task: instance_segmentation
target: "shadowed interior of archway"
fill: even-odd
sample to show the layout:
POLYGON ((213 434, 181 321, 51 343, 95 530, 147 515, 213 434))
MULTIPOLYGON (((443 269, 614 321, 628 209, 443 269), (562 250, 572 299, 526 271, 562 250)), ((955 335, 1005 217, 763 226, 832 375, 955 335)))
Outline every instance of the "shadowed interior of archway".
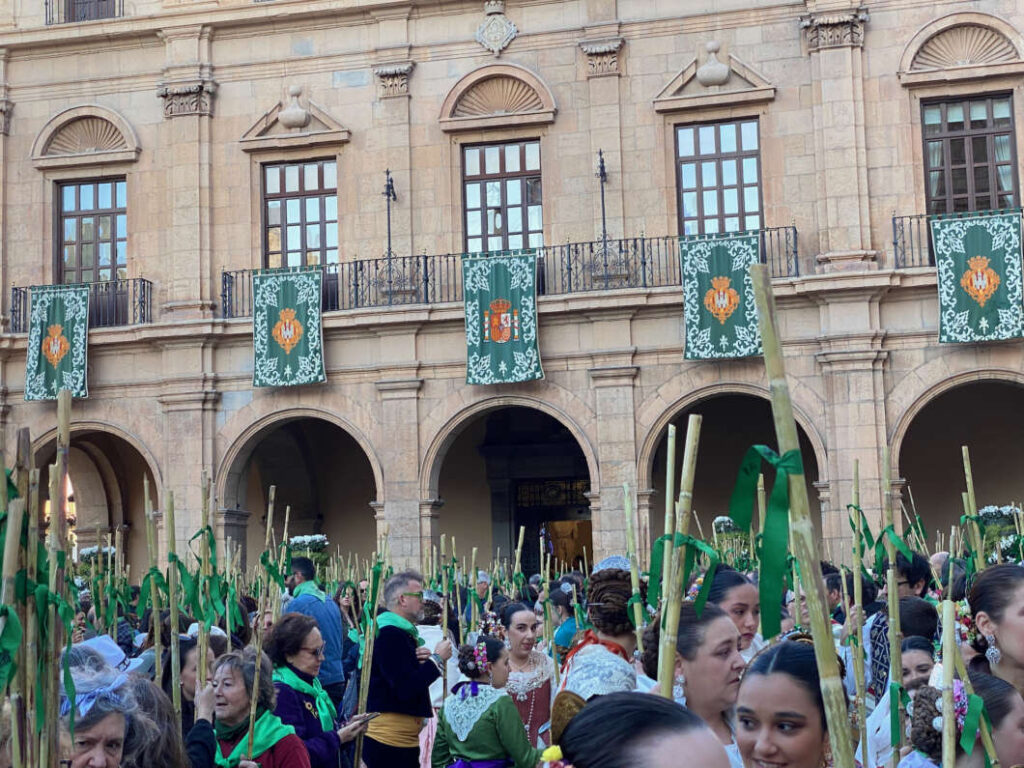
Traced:
POLYGON ((226 487, 224 506, 250 511, 246 533, 247 552, 260 552, 264 547, 269 486, 276 485, 274 524, 276 541, 282 537, 286 507, 290 506, 289 536, 319 534, 327 535, 331 551, 352 552, 365 557, 376 548, 376 524, 371 504, 377 497, 373 473, 369 460, 360 446, 344 429, 321 419, 306 417, 275 423, 252 438, 236 460, 232 475, 237 475, 237 487, 226 487))
POLYGON ((459 557, 478 547, 478 563, 490 563, 498 546, 503 558, 513 554, 520 524, 526 526, 522 571, 533 574, 539 571, 539 530, 546 522, 556 559, 568 559, 585 546, 591 562, 593 554, 589 502, 585 495, 591 488, 585 456, 569 430, 554 418, 538 410, 525 407, 503 407, 486 412, 467 422, 444 456, 439 483, 439 494, 444 503, 440 511, 440 532, 456 536, 459 557))
MULTIPOLYGON (((765 444, 777 451, 777 446, 770 402, 763 398, 742 394, 731 394, 710 397, 676 416, 672 421, 677 427, 676 467, 675 482, 678 487, 685 442, 688 416, 693 412, 703 416, 696 468, 693 505, 708 540, 712 537, 712 522, 715 517, 729 514, 729 503, 741 461, 747 449, 756 444, 765 444)), ((650 532, 652 542, 663 534, 665 503, 664 499, 667 434, 667 428, 654 455, 653 478, 654 492, 651 497, 650 532)), ((819 476, 815 453, 804 431, 798 425, 798 431, 812 519, 819 539, 821 535, 821 517, 817 491, 813 485, 819 476)), ((770 494, 775 473, 764 463, 766 490, 770 494)))
POLYGON ((912 421, 900 448, 899 475, 907 481, 910 490, 903 493, 904 503, 910 509, 910 495, 928 533, 930 547, 934 546, 936 530, 942 530, 947 541, 950 526, 958 522, 963 510, 961 494, 966 488, 961 446, 969 446, 978 507, 1024 502, 1024 388, 1011 383, 990 381, 965 384, 937 396, 923 408, 912 421))

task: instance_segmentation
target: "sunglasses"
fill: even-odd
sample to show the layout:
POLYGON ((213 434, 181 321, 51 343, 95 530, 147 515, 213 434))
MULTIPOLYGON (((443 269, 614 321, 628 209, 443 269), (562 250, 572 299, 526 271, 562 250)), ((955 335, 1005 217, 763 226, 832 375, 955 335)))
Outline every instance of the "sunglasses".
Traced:
POLYGON ((417 592, 403 592, 402 595, 411 597, 415 598, 419 600, 423 600, 424 594, 422 590, 417 592))

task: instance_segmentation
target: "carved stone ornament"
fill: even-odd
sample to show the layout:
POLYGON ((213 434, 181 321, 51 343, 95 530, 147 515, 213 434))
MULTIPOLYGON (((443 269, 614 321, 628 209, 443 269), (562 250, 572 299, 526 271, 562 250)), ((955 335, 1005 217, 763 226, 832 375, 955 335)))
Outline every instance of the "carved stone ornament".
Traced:
POLYGON ((9 135, 10 126, 14 102, 6 98, 0 98, 0 135, 9 135))
POLYGON ((729 79, 730 73, 730 66, 717 60, 717 54, 720 49, 719 41, 709 41, 706 45, 708 56, 704 64, 697 69, 696 78, 703 87, 723 86, 729 79))
POLYGON ((279 123, 284 127, 290 130, 297 130, 306 127, 310 121, 310 113, 300 105, 298 98, 302 92, 301 86, 293 85, 289 89, 289 93, 291 100, 288 106, 279 112, 277 118, 279 123))
POLYGON ((835 13, 812 14, 801 18, 801 26, 806 32, 809 51, 814 52, 822 49, 844 47, 859 47, 863 46, 864 26, 869 17, 866 8, 861 7, 855 10, 835 13))
POLYGON ((920 48, 911 65, 911 70, 947 69, 953 67, 1000 63, 1018 60, 1017 52, 1012 43, 1001 33, 991 28, 978 25, 963 25, 950 28, 932 37, 920 48))
POLYGON ((159 85, 157 95, 164 100, 164 117, 169 118, 192 115, 213 116, 213 98, 217 85, 213 80, 206 79, 183 82, 165 83, 159 85))
POLYGON ((512 42, 518 34, 518 30, 514 23, 504 15, 505 5, 504 0, 487 0, 484 4, 485 18, 477 30, 475 40, 485 48, 497 56, 512 42))
POLYGON ((593 41, 584 41, 579 44, 581 49, 587 57, 588 77, 596 77, 621 74, 620 61, 620 51, 624 43, 623 37, 603 40, 593 41))
POLYGON ((411 61, 398 63, 380 65, 373 67, 373 72, 378 82, 379 98, 385 98, 410 96, 409 83, 410 76, 415 64, 411 61))

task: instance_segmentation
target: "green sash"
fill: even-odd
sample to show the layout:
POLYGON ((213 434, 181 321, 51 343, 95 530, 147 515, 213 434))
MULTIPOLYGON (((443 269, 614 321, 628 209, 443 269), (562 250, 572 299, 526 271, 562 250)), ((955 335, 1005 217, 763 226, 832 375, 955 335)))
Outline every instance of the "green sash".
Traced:
MULTIPOLYGON (((258 716, 254 724, 253 739, 253 759, 257 758, 270 749, 282 739, 289 735, 295 734, 295 727, 283 725, 281 719, 268 710, 264 710, 262 714, 258 716)), ((224 758, 219 742, 215 751, 215 761, 219 768, 236 768, 240 761, 245 758, 248 742, 247 729, 243 729, 242 737, 228 756, 224 758)), ((221 735, 226 731, 233 731, 237 729, 224 729, 217 727, 218 740, 225 737, 221 735)), ((247 725, 248 718, 241 725, 247 725)), ((215 725, 220 726, 220 722, 215 725)))
POLYGON ((295 587, 292 591, 293 598, 297 598, 303 595, 309 594, 315 597, 322 603, 326 601, 326 594, 318 588, 314 582, 310 581, 304 581, 295 587))
POLYGON ((329 696, 318 679, 314 678, 311 685, 304 680, 288 666, 274 668, 273 682, 286 685, 299 692, 313 697, 315 701, 322 728, 326 732, 333 730, 337 712, 335 707, 329 696))
POLYGON ((386 611, 376 618, 377 629, 387 626, 396 627, 410 634, 416 642, 417 647, 423 646, 425 642, 419 634, 417 627, 406 619, 390 611, 386 611))

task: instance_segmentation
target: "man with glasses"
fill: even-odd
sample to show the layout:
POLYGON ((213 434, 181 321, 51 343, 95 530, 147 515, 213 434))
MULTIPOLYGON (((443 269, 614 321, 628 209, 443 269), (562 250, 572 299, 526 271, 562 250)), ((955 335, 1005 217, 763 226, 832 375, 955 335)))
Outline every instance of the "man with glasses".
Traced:
POLYGON ((419 747, 419 733, 425 720, 433 715, 429 689, 431 684, 442 675, 445 661, 452 656, 452 644, 444 638, 431 650, 425 646, 416 626, 423 620, 423 576, 414 571, 396 573, 384 584, 383 597, 386 609, 378 618, 378 632, 374 643, 367 709, 371 712, 380 712, 380 716, 370 722, 363 748, 363 761, 368 768, 418 768, 420 764, 419 747))
POLYGON ((313 617, 317 622, 324 641, 324 657, 317 678, 339 711, 345 692, 342 641, 342 618, 338 604, 318 588, 315 582, 315 568, 312 561, 305 557, 294 557, 291 561, 291 574, 285 582, 292 597, 285 609, 285 613, 298 613, 313 617))

